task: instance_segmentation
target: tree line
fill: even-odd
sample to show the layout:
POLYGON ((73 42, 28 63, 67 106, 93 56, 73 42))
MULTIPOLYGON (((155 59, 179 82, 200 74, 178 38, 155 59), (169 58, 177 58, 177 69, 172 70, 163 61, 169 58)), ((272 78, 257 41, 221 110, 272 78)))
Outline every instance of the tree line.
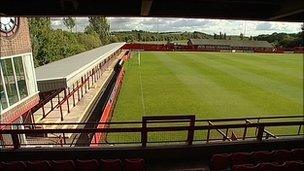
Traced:
POLYGON ((260 40, 267 41, 277 47, 284 47, 288 48, 293 47, 304 46, 303 37, 304 23, 302 26, 302 31, 294 34, 280 33, 275 33, 268 35, 267 34, 247 37, 242 34, 238 35, 229 35, 221 32, 218 34, 215 33, 212 35, 197 31, 191 32, 152 32, 140 30, 110 32, 110 25, 105 17, 89 17, 89 23, 83 32, 72 32, 72 30, 75 26, 75 20, 71 17, 62 18, 64 24, 69 31, 65 31, 60 29, 52 29, 51 24, 51 19, 46 17, 39 17, 37 18, 29 18, 29 26, 33 52, 35 67, 39 66, 92 49, 104 45, 114 42, 145 42, 160 41, 164 42, 181 41, 185 42, 189 39, 206 39, 251 40, 260 40))
POLYGON ((69 17, 63 19, 63 23, 70 31, 66 31, 59 29, 52 29, 51 24, 51 19, 47 17, 39 17, 35 18, 28 18, 30 34, 32 45, 32 50, 34 58, 34 63, 36 67, 58 60, 101 46, 107 44, 111 42, 109 32, 109 25, 104 17, 90 17, 90 22, 85 31, 86 32, 72 32, 73 27, 75 26, 75 22, 73 18, 69 17))

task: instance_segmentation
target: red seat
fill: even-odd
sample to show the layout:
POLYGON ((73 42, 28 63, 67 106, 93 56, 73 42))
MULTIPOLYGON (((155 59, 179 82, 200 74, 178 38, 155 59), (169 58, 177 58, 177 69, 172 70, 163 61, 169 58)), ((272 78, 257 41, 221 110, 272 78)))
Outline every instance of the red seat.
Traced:
POLYGON ((73 161, 71 160, 60 160, 56 161, 53 161, 52 164, 53 168, 51 169, 54 171, 75 171, 75 165, 73 161))
POLYGON ((103 171, 121 171, 122 169, 122 165, 121 160, 117 159, 109 159, 107 160, 101 160, 101 164, 103 171))
POLYGON ((292 151, 293 159, 295 160, 304 161, 304 149, 293 149, 292 151))
POLYGON ((293 155, 292 157, 292 152, 287 150, 276 150, 274 153, 274 158, 275 160, 273 161, 279 162, 283 162, 291 160, 294 160, 292 159, 293 155))
POLYGON ((252 155, 252 160, 256 163, 270 162, 274 160, 274 154, 273 152, 263 151, 256 151, 258 152, 254 152, 252 155))
POLYGON ((286 170, 295 171, 303 171, 304 169, 304 164, 303 162, 293 161, 288 161, 284 163, 286 170))
POLYGON ((78 171, 98 171, 99 169, 99 164, 97 160, 91 159, 93 160, 77 160, 75 161, 76 169, 78 171))
POLYGON ((250 164, 252 161, 252 157, 251 159, 252 154, 251 153, 237 152, 239 153, 234 153, 231 155, 231 159, 232 165, 250 164))
POLYGON ((222 154, 216 154, 212 156, 210 163, 211 170, 215 171, 222 170, 226 169, 230 167, 230 156, 232 155, 224 153, 222 154))
POLYGON ((27 170, 30 171, 51 171, 51 167, 49 162, 44 160, 40 161, 30 161, 26 163, 27 167, 27 170))
POLYGON ((26 171, 26 166, 24 162, 20 161, 13 161, 11 162, 2 162, 1 165, 2 166, 1 171, 26 171))
POLYGON ((274 163, 261 163, 259 167, 259 171, 286 171, 285 166, 286 165, 282 165, 274 163))
POLYGON ((124 171, 144 171, 145 169, 145 161, 142 159, 126 159, 124 162, 124 171))
POLYGON ((258 165, 248 164, 243 164, 241 165, 233 165, 232 170, 233 171, 258 171, 258 165))

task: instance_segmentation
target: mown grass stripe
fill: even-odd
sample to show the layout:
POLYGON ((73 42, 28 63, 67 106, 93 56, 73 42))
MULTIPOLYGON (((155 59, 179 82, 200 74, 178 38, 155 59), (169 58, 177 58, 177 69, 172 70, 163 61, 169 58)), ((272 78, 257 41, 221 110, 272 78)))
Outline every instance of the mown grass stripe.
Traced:
MULTIPOLYGON (((207 68, 214 76, 214 80, 218 83, 230 90, 241 95, 245 98, 250 99, 252 102, 268 111, 263 114, 287 114, 293 111, 293 112, 298 113, 302 113, 303 111, 300 104, 295 103, 275 93, 267 92, 266 88, 262 88, 258 86, 253 82, 248 81, 246 77, 245 77, 239 73, 231 72, 230 68, 225 68, 224 64, 213 62, 214 59, 210 59, 206 57, 202 58, 195 55, 187 55, 182 58, 186 61, 191 61, 194 63, 204 64, 203 68, 207 68), (246 81, 242 80, 246 78, 246 81), (293 108, 295 110, 289 110, 293 108)), ((239 104, 242 105, 242 103, 239 104)))
MULTIPOLYGON (((230 61, 225 59, 221 60, 217 59, 217 60, 210 59, 213 58, 219 58, 216 56, 209 55, 211 56, 205 58, 209 60, 210 60, 210 65, 212 62, 212 65, 216 66, 220 65, 219 69, 222 71, 227 72, 227 73, 247 82, 255 85, 267 91, 279 95, 277 96, 282 96, 285 98, 287 98, 296 103, 301 103, 303 100, 303 89, 300 88, 301 84, 303 86, 299 80, 298 82, 298 86, 291 86, 287 84, 282 83, 273 79, 268 78, 263 75, 256 74, 255 72, 251 72, 246 69, 243 68, 242 65, 236 65, 228 62, 230 61)), ((279 74, 277 73, 277 75, 281 75, 279 74)))

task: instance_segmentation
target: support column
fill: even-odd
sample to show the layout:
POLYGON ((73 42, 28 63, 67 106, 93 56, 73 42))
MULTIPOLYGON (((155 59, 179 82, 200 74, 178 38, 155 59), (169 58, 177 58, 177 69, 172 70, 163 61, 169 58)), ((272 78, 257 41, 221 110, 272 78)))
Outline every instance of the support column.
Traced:
POLYGON ((79 87, 80 89, 79 85, 79 81, 77 79, 77 91, 78 101, 80 101, 80 94, 79 87))
POLYGON ((90 73, 92 72, 89 72, 89 76, 87 76, 88 86, 88 90, 90 90, 90 78, 92 74, 90 73))
POLYGON ((73 99, 73 107, 75 107, 75 92, 74 83, 73 85, 73 90, 71 91, 73 91, 72 95, 73 99))
POLYGON ((44 103, 42 106, 42 114, 43 116, 41 117, 45 118, 45 114, 44 103))
MULTIPOLYGON (((68 96, 67 96, 67 89, 64 89, 64 99, 66 99, 67 106, 68 112, 69 113, 70 113, 69 102, 69 96, 68 96)), ((69 89, 68 87, 68 91, 69 93, 70 92, 69 89)), ((69 95, 70 94, 68 93, 68 95, 69 95)))
POLYGON ((81 97, 83 97, 83 91, 84 81, 82 76, 81 79, 81 87, 80 85, 81 91, 81 97))
POLYGON ((63 116, 62 107, 60 101, 60 95, 59 97, 60 92, 58 95, 58 100, 59 108, 61 116, 61 121, 63 121, 63 116))
POLYGON ((52 111, 54 106, 53 105, 53 100, 52 99, 54 98, 51 98, 50 103, 51 101, 51 109, 52 111))

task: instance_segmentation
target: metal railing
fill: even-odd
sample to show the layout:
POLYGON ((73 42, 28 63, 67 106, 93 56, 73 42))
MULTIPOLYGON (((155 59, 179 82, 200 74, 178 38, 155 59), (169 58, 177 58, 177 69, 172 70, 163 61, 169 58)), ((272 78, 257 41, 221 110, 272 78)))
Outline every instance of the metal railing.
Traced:
MULTIPOLYGON (((140 146, 144 148, 148 146, 163 145, 170 145, 174 144, 187 145, 207 143, 232 143, 236 141, 263 141, 269 139, 273 139, 293 137, 303 137, 304 133, 303 127, 304 123, 302 115, 294 116, 282 116, 260 117, 237 118, 217 119, 195 119, 195 115, 189 115, 185 116, 159 116, 143 117, 142 121, 91 123, 60 123, 60 125, 84 125, 90 124, 99 125, 107 125, 102 128, 80 129, 79 128, 73 129, 4 129, 0 130, 0 136, 2 136, 2 148, 12 148, 16 149, 26 147, 38 146, 43 147, 48 147, 51 145, 57 147, 75 147, 75 139, 80 134, 85 134, 91 138, 91 144, 95 144, 99 147, 118 146, 140 146), (28 138, 33 134, 38 135, 48 135, 44 137, 35 137, 30 140, 35 143, 25 143, 21 141, 21 136, 28 138), (105 138, 100 141, 96 142, 93 139, 96 133, 104 134, 105 138), (54 141, 47 141, 46 138, 51 139, 55 139, 59 137, 61 139, 59 144, 54 141), (5 141, 5 139, 11 139, 11 141, 5 141), (231 132, 235 137, 229 135, 231 132)), ((58 123, 45 123, 43 124, 0 124, 6 127, 10 126, 21 126, 32 125, 27 128, 34 128, 39 125, 59 125, 58 123)))

